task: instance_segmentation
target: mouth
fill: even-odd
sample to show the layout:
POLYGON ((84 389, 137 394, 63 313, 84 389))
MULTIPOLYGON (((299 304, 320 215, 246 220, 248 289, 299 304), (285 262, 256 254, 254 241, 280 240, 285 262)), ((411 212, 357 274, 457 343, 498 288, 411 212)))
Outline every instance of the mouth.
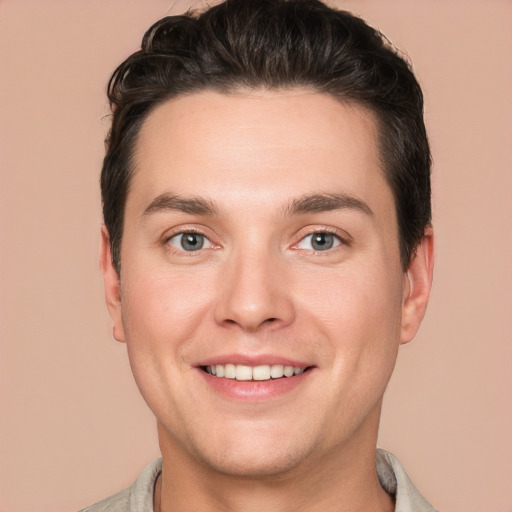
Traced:
POLYGON ((231 354, 217 357, 199 362, 195 366, 208 388, 214 392, 214 396, 222 397, 230 401, 262 404, 275 399, 286 396, 294 390, 302 388, 306 382, 310 382, 314 371, 317 367, 306 362, 269 354, 263 354, 252 356, 240 354, 231 354))
POLYGON ((309 370, 311 367, 290 366, 277 364, 252 366, 228 363, 224 364, 201 366, 201 370, 210 375, 220 378, 241 381, 267 381, 281 379, 287 379, 291 377, 298 376, 309 370))

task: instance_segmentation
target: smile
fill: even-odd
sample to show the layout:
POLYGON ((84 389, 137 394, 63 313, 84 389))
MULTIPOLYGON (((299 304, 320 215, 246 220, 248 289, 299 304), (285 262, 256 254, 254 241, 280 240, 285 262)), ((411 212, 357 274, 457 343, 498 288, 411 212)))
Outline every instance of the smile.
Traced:
POLYGON ((242 381, 264 381, 274 379, 288 378, 294 376, 302 374, 308 368, 280 365, 265 365, 251 366, 235 364, 226 364, 224 365, 218 364, 215 365, 201 367, 205 372, 220 378, 224 378, 242 381))

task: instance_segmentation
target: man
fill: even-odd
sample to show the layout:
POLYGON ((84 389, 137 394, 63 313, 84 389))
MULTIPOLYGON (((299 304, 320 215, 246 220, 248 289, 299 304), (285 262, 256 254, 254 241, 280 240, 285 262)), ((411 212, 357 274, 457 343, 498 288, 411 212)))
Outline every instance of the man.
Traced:
POLYGON ((408 66, 376 31, 351 14, 331 9, 315 0, 229 0, 200 14, 165 18, 151 27, 144 37, 141 50, 128 58, 114 73, 108 89, 114 113, 101 180, 105 223, 102 232, 101 268, 116 340, 126 343, 131 365, 139 389, 156 417, 162 457, 146 468, 133 486, 85 511, 194 511, 432 511, 392 454, 375 450, 382 401, 401 344, 412 340, 425 313, 432 277, 433 253, 430 201, 430 154, 423 121, 421 91, 408 66))

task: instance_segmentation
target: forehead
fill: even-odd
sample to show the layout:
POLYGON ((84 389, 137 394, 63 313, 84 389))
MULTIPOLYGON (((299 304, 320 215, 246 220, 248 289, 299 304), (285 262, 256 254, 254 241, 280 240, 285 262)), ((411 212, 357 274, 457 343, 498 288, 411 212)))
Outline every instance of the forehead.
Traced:
POLYGON ((374 114, 360 105, 342 102, 328 95, 301 89, 281 91, 254 91, 225 94, 207 91, 181 96, 159 105, 147 118, 141 127, 135 151, 135 171, 127 202, 137 199, 148 202, 162 192, 213 197, 220 201, 253 201, 285 194, 297 196, 313 192, 330 192, 334 186, 351 195, 370 194, 385 188, 385 195, 390 193, 382 174, 377 139, 377 125, 374 114))

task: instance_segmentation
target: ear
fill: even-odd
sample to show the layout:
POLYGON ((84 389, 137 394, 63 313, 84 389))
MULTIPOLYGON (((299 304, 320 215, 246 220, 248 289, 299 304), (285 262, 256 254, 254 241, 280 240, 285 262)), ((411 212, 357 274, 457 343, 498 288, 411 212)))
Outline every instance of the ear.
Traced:
POLYGON ((425 313, 429 298, 432 282, 433 274, 434 252, 434 236, 432 227, 428 227, 425 231, 424 237, 419 244, 416 249, 406 273, 404 283, 404 295, 402 309, 401 336, 400 341, 401 345, 407 343, 413 339, 418 330, 425 313))
POLYGON ((101 230, 100 251, 99 262, 104 281, 105 295, 106 303, 113 322, 113 335, 116 340, 120 342, 125 342, 125 335, 122 320, 121 294, 120 291, 120 278, 113 264, 111 251, 109 234, 107 228, 103 225, 101 230))

